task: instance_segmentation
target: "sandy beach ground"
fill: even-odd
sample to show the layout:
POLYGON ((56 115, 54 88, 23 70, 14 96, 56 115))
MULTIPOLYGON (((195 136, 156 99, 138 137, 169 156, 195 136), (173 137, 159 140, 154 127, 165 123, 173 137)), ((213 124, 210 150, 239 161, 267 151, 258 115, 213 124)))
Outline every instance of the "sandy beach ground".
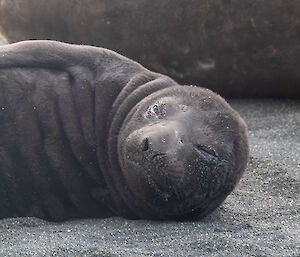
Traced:
POLYGON ((241 181, 235 190, 216 211, 204 219, 196 222, 156 222, 144 220, 132 221, 117 217, 106 219, 94 219, 76 220, 60 223, 53 223, 34 218, 17 218, 0 220, 0 256, 174 256, 300 256, 300 221, 299 217, 300 203, 299 199, 300 185, 300 101, 284 100, 230 100, 231 105, 238 110, 248 125, 251 150, 250 158, 247 169, 241 181))

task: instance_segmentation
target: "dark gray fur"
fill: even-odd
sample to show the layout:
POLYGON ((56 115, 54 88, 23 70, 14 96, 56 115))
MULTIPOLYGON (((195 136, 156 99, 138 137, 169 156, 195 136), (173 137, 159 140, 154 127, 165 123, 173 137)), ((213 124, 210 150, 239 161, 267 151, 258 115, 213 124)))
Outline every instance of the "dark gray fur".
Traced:
MULTIPOLYGON (((198 88, 182 87, 168 77, 147 70, 137 63, 109 50, 95 47, 71 45, 52 41, 25 41, 18 43, 0 47, 0 217, 33 216, 51 220, 60 220, 79 217, 105 217, 113 215, 120 215, 131 218, 176 219, 204 216, 217 207, 232 190, 244 171, 248 155, 248 146, 245 126, 239 117, 222 98, 207 90, 198 88), (166 209, 158 207, 148 208, 156 204, 151 200, 149 204, 147 199, 135 199, 135 189, 126 184, 118 155, 121 148, 118 135, 123 133, 121 127, 135 121, 129 117, 134 109, 153 95, 166 94, 171 96, 181 91, 213 99, 214 105, 205 105, 204 109, 210 107, 221 115, 225 113, 231 115, 233 133, 231 134, 234 145, 230 165, 225 167, 229 179, 219 191, 217 200, 207 199, 201 203, 201 208, 185 209, 184 199, 179 203, 173 202, 166 209), (178 204, 182 210, 170 214, 171 207, 178 204), (206 208, 210 201, 214 203, 206 208)), ((191 208, 189 203, 186 208, 191 208)))

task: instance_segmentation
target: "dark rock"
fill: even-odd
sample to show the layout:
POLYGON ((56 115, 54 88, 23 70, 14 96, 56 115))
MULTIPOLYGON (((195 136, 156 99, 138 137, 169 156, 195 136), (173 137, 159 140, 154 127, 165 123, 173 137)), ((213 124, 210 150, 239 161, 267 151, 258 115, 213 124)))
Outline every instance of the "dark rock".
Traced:
POLYGON ((138 61, 148 68, 168 75, 181 83, 208 87, 224 96, 239 97, 283 97, 300 98, 300 46, 300 2, 296 0, 275 0, 271 1, 261 0, 155 0, 133 0, 129 1, 107 0, 100 1, 94 0, 81 1, 77 0, 60 1, 32 0, 23 1, 19 0, 1 1, 0 6, 0 31, 5 35, 9 42, 14 42, 27 39, 52 39, 74 43, 95 45, 109 48, 138 61))

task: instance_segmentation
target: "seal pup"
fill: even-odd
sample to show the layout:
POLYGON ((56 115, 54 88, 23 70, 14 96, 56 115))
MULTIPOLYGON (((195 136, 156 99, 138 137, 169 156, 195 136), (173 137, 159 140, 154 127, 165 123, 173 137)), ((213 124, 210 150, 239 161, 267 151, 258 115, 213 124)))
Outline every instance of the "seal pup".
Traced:
POLYGON ((238 114, 227 104, 225 100, 210 90, 191 86, 181 86, 167 76, 151 72, 137 63, 110 50, 95 47, 73 45, 52 41, 26 41, 0 47, 0 217, 34 216, 50 220, 60 220, 83 217, 104 217, 119 215, 129 218, 160 219, 178 220, 200 218, 208 214, 221 204, 239 180, 246 166, 249 151, 245 124, 238 114))

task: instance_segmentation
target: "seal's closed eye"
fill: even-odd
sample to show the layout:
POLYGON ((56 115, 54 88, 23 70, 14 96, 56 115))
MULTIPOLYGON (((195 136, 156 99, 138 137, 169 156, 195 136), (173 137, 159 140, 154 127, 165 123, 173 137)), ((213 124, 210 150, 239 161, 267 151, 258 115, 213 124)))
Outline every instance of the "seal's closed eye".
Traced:
POLYGON ((198 144, 196 144, 195 143, 194 148, 197 152, 203 153, 203 152, 207 154, 211 155, 215 157, 217 157, 217 155, 214 149, 211 148, 207 146, 198 144))
POLYGON ((204 161, 208 163, 213 164, 217 166, 221 165, 223 163, 228 163, 228 161, 224 159, 221 159, 213 148, 204 145, 196 144, 193 147, 200 158, 204 161))
POLYGON ((207 146, 198 144, 196 144, 193 146, 197 154, 203 159, 208 162, 214 161, 215 160, 219 160, 219 158, 216 153, 215 150, 207 146))

